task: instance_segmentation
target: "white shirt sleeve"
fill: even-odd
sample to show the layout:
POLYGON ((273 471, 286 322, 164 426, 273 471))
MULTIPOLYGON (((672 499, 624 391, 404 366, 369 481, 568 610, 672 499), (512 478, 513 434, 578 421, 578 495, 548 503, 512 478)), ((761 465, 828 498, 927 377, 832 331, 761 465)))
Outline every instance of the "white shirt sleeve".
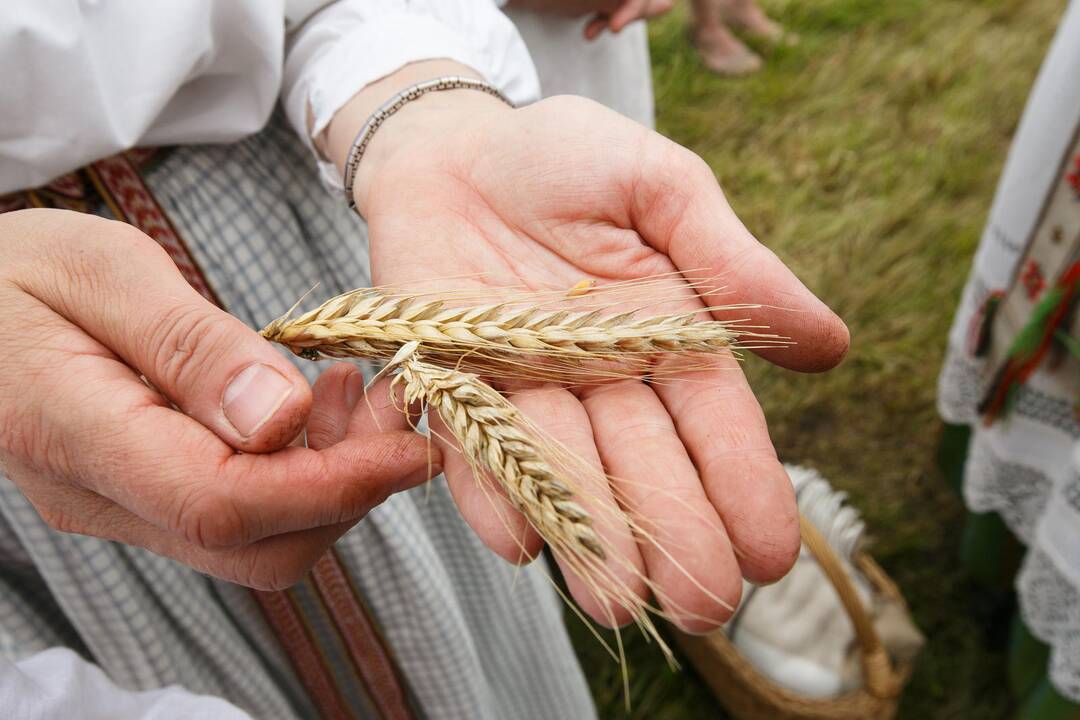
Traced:
MULTIPOLYGON (((291 34, 288 41, 282 97, 290 122, 310 148, 313 138, 323 131, 336 111, 363 87, 414 61, 449 58, 473 69, 519 105, 539 98, 539 81, 526 47, 512 22, 499 10, 495 0, 338 0, 315 14, 291 34), (308 131, 309 109, 312 125, 308 131)), ((320 160, 320 172, 328 186, 340 188, 342 179, 333 164, 320 160)))
POLYGON ((0 17, 0 67, 5 68, 5 82, 0 85, 0 193, 37 186, 89 162, 135 146, 235 141, 262 128, 280 95, 301 137, 310 144, 304 116, 309 99, 320 131, 336 110, 362 87, 411 61, 446 57, 470 66, 517 101, 533 100, 540 92, 530 58, 514 27, 491 0, 179 0, 84 2, 73 0, 5 0, 0 17))
POLYGON ((0 17, 0 67, 4 68, 4 81, 0 86, 0 193, 37 186, 91 161, 137 145, 233 141, 263 127, 279 92, 285 35, 282 0, 178 0, 86 2, 71 0, 5 0, 0 17))
POLYGON ((99 667, 87 662, 68 648, 52 648, 17 662, 0 658, 0 705, 6 717, 28 720, 52 720, 58 718, 79 718, 83 720, 188 720, 192 718, 213 718, 217 720, 252 720, 247 713, 220 698, 196 695, 178 686, 140 692, 125 690, 114 684, 99 667))

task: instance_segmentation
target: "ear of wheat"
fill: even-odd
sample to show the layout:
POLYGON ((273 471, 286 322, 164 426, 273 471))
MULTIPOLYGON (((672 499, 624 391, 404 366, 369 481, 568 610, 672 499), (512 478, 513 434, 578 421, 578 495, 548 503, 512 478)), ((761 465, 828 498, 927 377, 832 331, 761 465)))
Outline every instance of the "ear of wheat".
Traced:
POLYGON ((404 349, 405 359, 399 360, 400 372, 393 381, 402 384, 406 403, 421 401, 431 410, 435 411, 457 441, 464 456, 476 472, 488 473, 505 489, 512 503, 553 547, 579 548, 601 560, 606 559, 606 554, 588 513, 574 499, 574 494, 545 458, 542 450, 524 429, 520 412, 500 394, 472 374, 437 367, 423 361, 415 355, 415 343, 404 349))
POLYGON ((701 312, 648 315, 622 311, 628 300, 649 305, 686 299, 685 295, 663 297, 668 278, 616 284, 616 289, 592 298, 592 289, 578 284, 568 294, 526 293, 500 303, 476 304, 477 292, 449 293, 446 300, 373 287, 342 294, 295 318, 291 312, 269 324, 261 334, 306 358, 335 357, 390 361, 384 372, 397 372, 391 386, 401 388, 407 404, 419 401, 441 418, 480 483, 497 483, 553 550, 562 563, 583 580, 602 607, 622 606, 671 659, 670 653, 649 614, 660 613, 619 577, 635 573, 666 607, 678 606, 607 543, 596 522, 627 525, 639 542, 649 542, 675 562, 646 522, 641 522, 625 502, 608 507, 600 503, 589 504, 590 512, 581 503, 590 471, 598 473, 597 486, 612 487, 618 485, 530 424, 517 408, 479 376, 583 385, 614 377, 649 377, 706 366, 694 355, 727 352, 734 347, 786 345, 786 339, 761 332, 744 322, 701 319, 701 312), (657 360, 674 356, 684 359, 658 368, 657 360))
MULTIPOLYGON (((616 606, 628 611, 636 624, 653 640, 673 664, 673 655, 649 615, 659 612, 618 577, 617 568, 639 574, 625 558, 610 556, 605 541, 594 525, 594 517, 577 502, 573 475, 590 472, 589 468, 556 442, 543 436, 507 399, 473 374, 431 365, 418 357, 416 341, 403 346, 387 367, 398 370, 391 387, 401 386, 405 403, 421 402, 437 414, 452 435, 478 479, 491 478, 504 489, 514 506, 526 517, 559 559, 582 580, 608 614, 616 606)), ((616 508, 617 517, 606 518, 613 522, 627 522, 640 534, 649 535, 616 508)))
POLYGON ((294 353, 311 360, 321 357, 391 359, 405 343, 417 342, 427 362, 489 376, 574 384, 607 376, 642 377, 655 372, 656 357, 721 352, 732 348, 738 336, 769 345, 785 344, 779 337, 756 332, 733 321, 701 320, 696 312, 641 317, 632 312, 606 312, 602 310, 545 309, 509 303, 451 307, 444 302, 413 295, 390 295, 379 289, 361 289, 335 297, 311 311, 294 318, 286 316, 273 321, 261 332, 264 337, 289 347, 294 353))

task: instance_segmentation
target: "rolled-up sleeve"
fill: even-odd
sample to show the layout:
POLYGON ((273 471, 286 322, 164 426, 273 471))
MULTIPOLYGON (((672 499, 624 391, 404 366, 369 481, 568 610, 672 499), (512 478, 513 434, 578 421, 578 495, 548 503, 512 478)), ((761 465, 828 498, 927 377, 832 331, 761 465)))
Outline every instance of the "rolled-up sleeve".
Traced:
MULTIPOLYGON (((539 96, 539 82, 527 49, 512 22, 500 11, 494 0, 338 0, 310 15, 290 32, 287 43, 282 97, 290 122, 309 147, 313 147, 312 139, 324 130, 337 110, 365 86, 388 75, 411 62, 434 59, 449 59, 470 67, 518 104, 533 101, 539 96)), ((333 165, 320 159, 322 179, 332 186, 340 186, 340 177, 333 165)))

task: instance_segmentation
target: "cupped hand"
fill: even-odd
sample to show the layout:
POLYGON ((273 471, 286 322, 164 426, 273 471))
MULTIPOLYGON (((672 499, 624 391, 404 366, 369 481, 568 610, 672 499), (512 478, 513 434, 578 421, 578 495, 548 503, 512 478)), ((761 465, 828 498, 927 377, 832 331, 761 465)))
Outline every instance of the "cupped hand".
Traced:
POLYGON ((32 210, 0 215, 0 397, 0 466, 53 528, 142 546, 221 578, 265 590, 292 585, 343 532, 390 493, 425 481, 429 467, 429 448, 387 400, 371 410, 361 401, 363 382, 358 371, 342 365, 323 374, 313 391, 300 373, 254 331, 197 295, 157 243, 128 225, 66 211, 32 210), (307 423, 309 447, 289 447, 307 423))
MULTIPOLYGON (((709 167, 692 152, 590 101, 564 96, 513 111, 475 92, 459 91, 413 103, 384 125, 363 162, 354 196, 369 223, 373 276, 378 284, 426 289, 475 288, 498 296, 501 287, 568 288, 586 277, 609 283, 679 272, 713 281, 693 289, 679 275, 671 276, 666 294, 684 298, 664 312, 705 309, 699 293, 725 289, 708 304, 757 303, 752 319, 797 342, 760 353, 782 367, 818 372, 838 364, 848 347, 846 326, 743 226, 728 205, 709 167)), ((600 530, 629 564, 611 570, 644 597, 647 576, 661 602, 684 628, 701 632, 723 621, 740 597, 741 576, 760 583, 778 579, 791 567, 799 548, 798 518, 792 487, 776 456, 761 409, 734 358, 721 356, 707 369, 683 373, 655 385, 628 380, 574 390, 546 387, 514 388, 510 398, 532 421, 596 467, 602 467, 621 486, 590 488, 585 503, 612 507, 622 501, 644 520, 660 543, 636 543, 631 528, 607 523, 600 530)), ((458 453, 445 451, 445 474, 464 516, 492 549, 511 560, 537 552, 541 543, 520 515, 504 523, 458 453)), ((570 589, 588 613, 601 622, 624 622, 628 615, 601 606, 578 577, 569 572, 570 589)))

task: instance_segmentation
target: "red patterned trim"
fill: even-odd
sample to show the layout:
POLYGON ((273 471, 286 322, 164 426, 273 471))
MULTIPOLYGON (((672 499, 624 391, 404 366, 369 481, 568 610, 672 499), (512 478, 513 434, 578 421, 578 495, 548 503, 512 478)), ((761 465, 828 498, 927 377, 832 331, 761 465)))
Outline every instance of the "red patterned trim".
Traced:
POLYGON ((121 219, 136 227, 155 240, 165 249, 189 284, 215 305, 222 306, 219 300, 199 269, 194 259, 140 175, 134 163, 123 153, 93 163, 88 169, 95 184, 99 184, 102 195, 121 219))
POLYGON ((367 687, 369 696, 384 720, 412 720, 414 716, 401 681, 396 672, 394 663, 366 608, 362 605, 337 554, 332 549, 319 559, 313 568, 311 576, 345 643, 357 672, 367 687))
POLYGON ((287 592, 266 592, 253 590, 252 594, 260 605, 264 615, 284 649, 309 696, 318 709, 322 720, 353 720, 353 716, 347 710, 321 654, 317 651, 317 647, 299 612, 290 599, 287 592))

